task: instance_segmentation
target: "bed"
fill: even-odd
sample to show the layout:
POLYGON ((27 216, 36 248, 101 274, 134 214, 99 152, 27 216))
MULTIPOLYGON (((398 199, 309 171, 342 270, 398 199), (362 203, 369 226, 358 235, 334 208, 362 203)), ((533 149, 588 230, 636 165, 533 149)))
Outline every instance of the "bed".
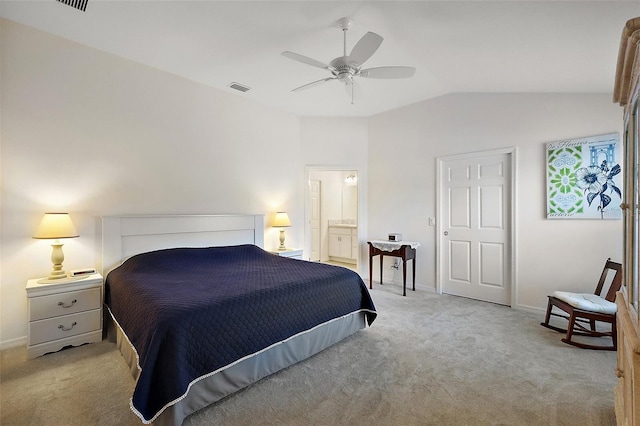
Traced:
POLYGON ((123 216, 103 218, 103 274, 105 278, 105 310, 109 316, 113 337, 137 382, 130 403, 133 412, 145 423, 179 425, 190 414, 273 373, 303 360, 370 325, 376 317, 376 311, 365 284, 357 273, 344 268, 277 256, 263 250, 263 215, 203 215, 197 216, 123 216))

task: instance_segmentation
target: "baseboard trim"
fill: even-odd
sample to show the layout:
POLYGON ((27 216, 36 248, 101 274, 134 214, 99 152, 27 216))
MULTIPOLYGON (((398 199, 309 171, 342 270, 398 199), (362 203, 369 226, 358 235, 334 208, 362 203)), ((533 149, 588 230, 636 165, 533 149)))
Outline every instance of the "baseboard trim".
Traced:
POLYGON ((546 312, 546 308, 535 307, 526 305, 519 304, 516 306, 516 310, 537 314, 542 314, 543 316, 546 312))
MULTIPOLYGON (((526 305, 521 304, 517 304, 513 309, 538 315, 544 315, 546 312, 546 308, 537 307, 526 305)), ((416 285, 417 288, 423 289, 431 293, 437 294, 436 288, 431 286, 425 286, 417 284, 416 285)), ((401 280, 390 279, 392 280, 386 280, 384 281, 402 287, 403 284, 401 280)), ((369 280, 368 277, 362 277, 365 283, 369 284, 369 280)), ((407 279, 407 288, 410 290, 412 284, 407 279)), ((374 279, 374 287, 381 284, 374 279)))
POLYGON ((20 346, 26 346, 27 344, 27 336, 22 336, 24 337, 21 337, 9 340, 1 341, 0 344, 0 350, 3 350, 12 348, 20 346))

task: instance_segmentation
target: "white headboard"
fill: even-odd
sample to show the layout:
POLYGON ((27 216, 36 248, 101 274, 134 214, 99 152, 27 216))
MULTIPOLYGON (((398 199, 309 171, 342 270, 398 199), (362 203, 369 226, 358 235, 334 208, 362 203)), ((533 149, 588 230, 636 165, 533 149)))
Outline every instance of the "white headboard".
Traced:
POLYGON ((198 247, 221 246, 244 244, 255 244, 263 249, 264 243, 264 215, 125 215, 123 216, 108 216, 102 217, 102 265, 101 272, 104 277, 111 270, 133 255, 154 250, 178 247, 198 247))

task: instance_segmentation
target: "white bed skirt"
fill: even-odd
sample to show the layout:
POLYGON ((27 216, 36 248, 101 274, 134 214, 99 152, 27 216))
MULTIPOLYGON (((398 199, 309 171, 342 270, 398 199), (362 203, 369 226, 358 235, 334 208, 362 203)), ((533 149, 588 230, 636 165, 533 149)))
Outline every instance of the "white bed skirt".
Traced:
MULTIPOLYGON (((213 403, 267 376, 303 360, 327 348, 366 327, 366 311, 358 311, 321 324, 309 330, 300 333, 206 375, 200 377, 191 382, 189 387, 184 395, 168 404, 151 422, 155 425, 180 425, 188 415, 213 403)), ((109 340, 115 341, 133 376, 136 381, 140 371, 137 353, 115 320, 111 316, 108 327, 109 340)), ((143 420, 130 401, 132 411, 138 415, 144 423, 150 423, 143 420)))

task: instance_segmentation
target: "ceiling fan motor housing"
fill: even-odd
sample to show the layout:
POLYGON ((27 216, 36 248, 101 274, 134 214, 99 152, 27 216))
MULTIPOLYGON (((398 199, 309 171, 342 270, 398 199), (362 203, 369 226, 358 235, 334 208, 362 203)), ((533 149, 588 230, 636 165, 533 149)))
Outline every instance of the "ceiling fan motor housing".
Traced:
POLYGON ((352 77, 358 73, 357 63, 349 62, 349 56, 343 56, 334 59, 330 63, 331 68, 333 69, 332 72, 340 81, 344 83, 348 83, 352 81, 352 77))

